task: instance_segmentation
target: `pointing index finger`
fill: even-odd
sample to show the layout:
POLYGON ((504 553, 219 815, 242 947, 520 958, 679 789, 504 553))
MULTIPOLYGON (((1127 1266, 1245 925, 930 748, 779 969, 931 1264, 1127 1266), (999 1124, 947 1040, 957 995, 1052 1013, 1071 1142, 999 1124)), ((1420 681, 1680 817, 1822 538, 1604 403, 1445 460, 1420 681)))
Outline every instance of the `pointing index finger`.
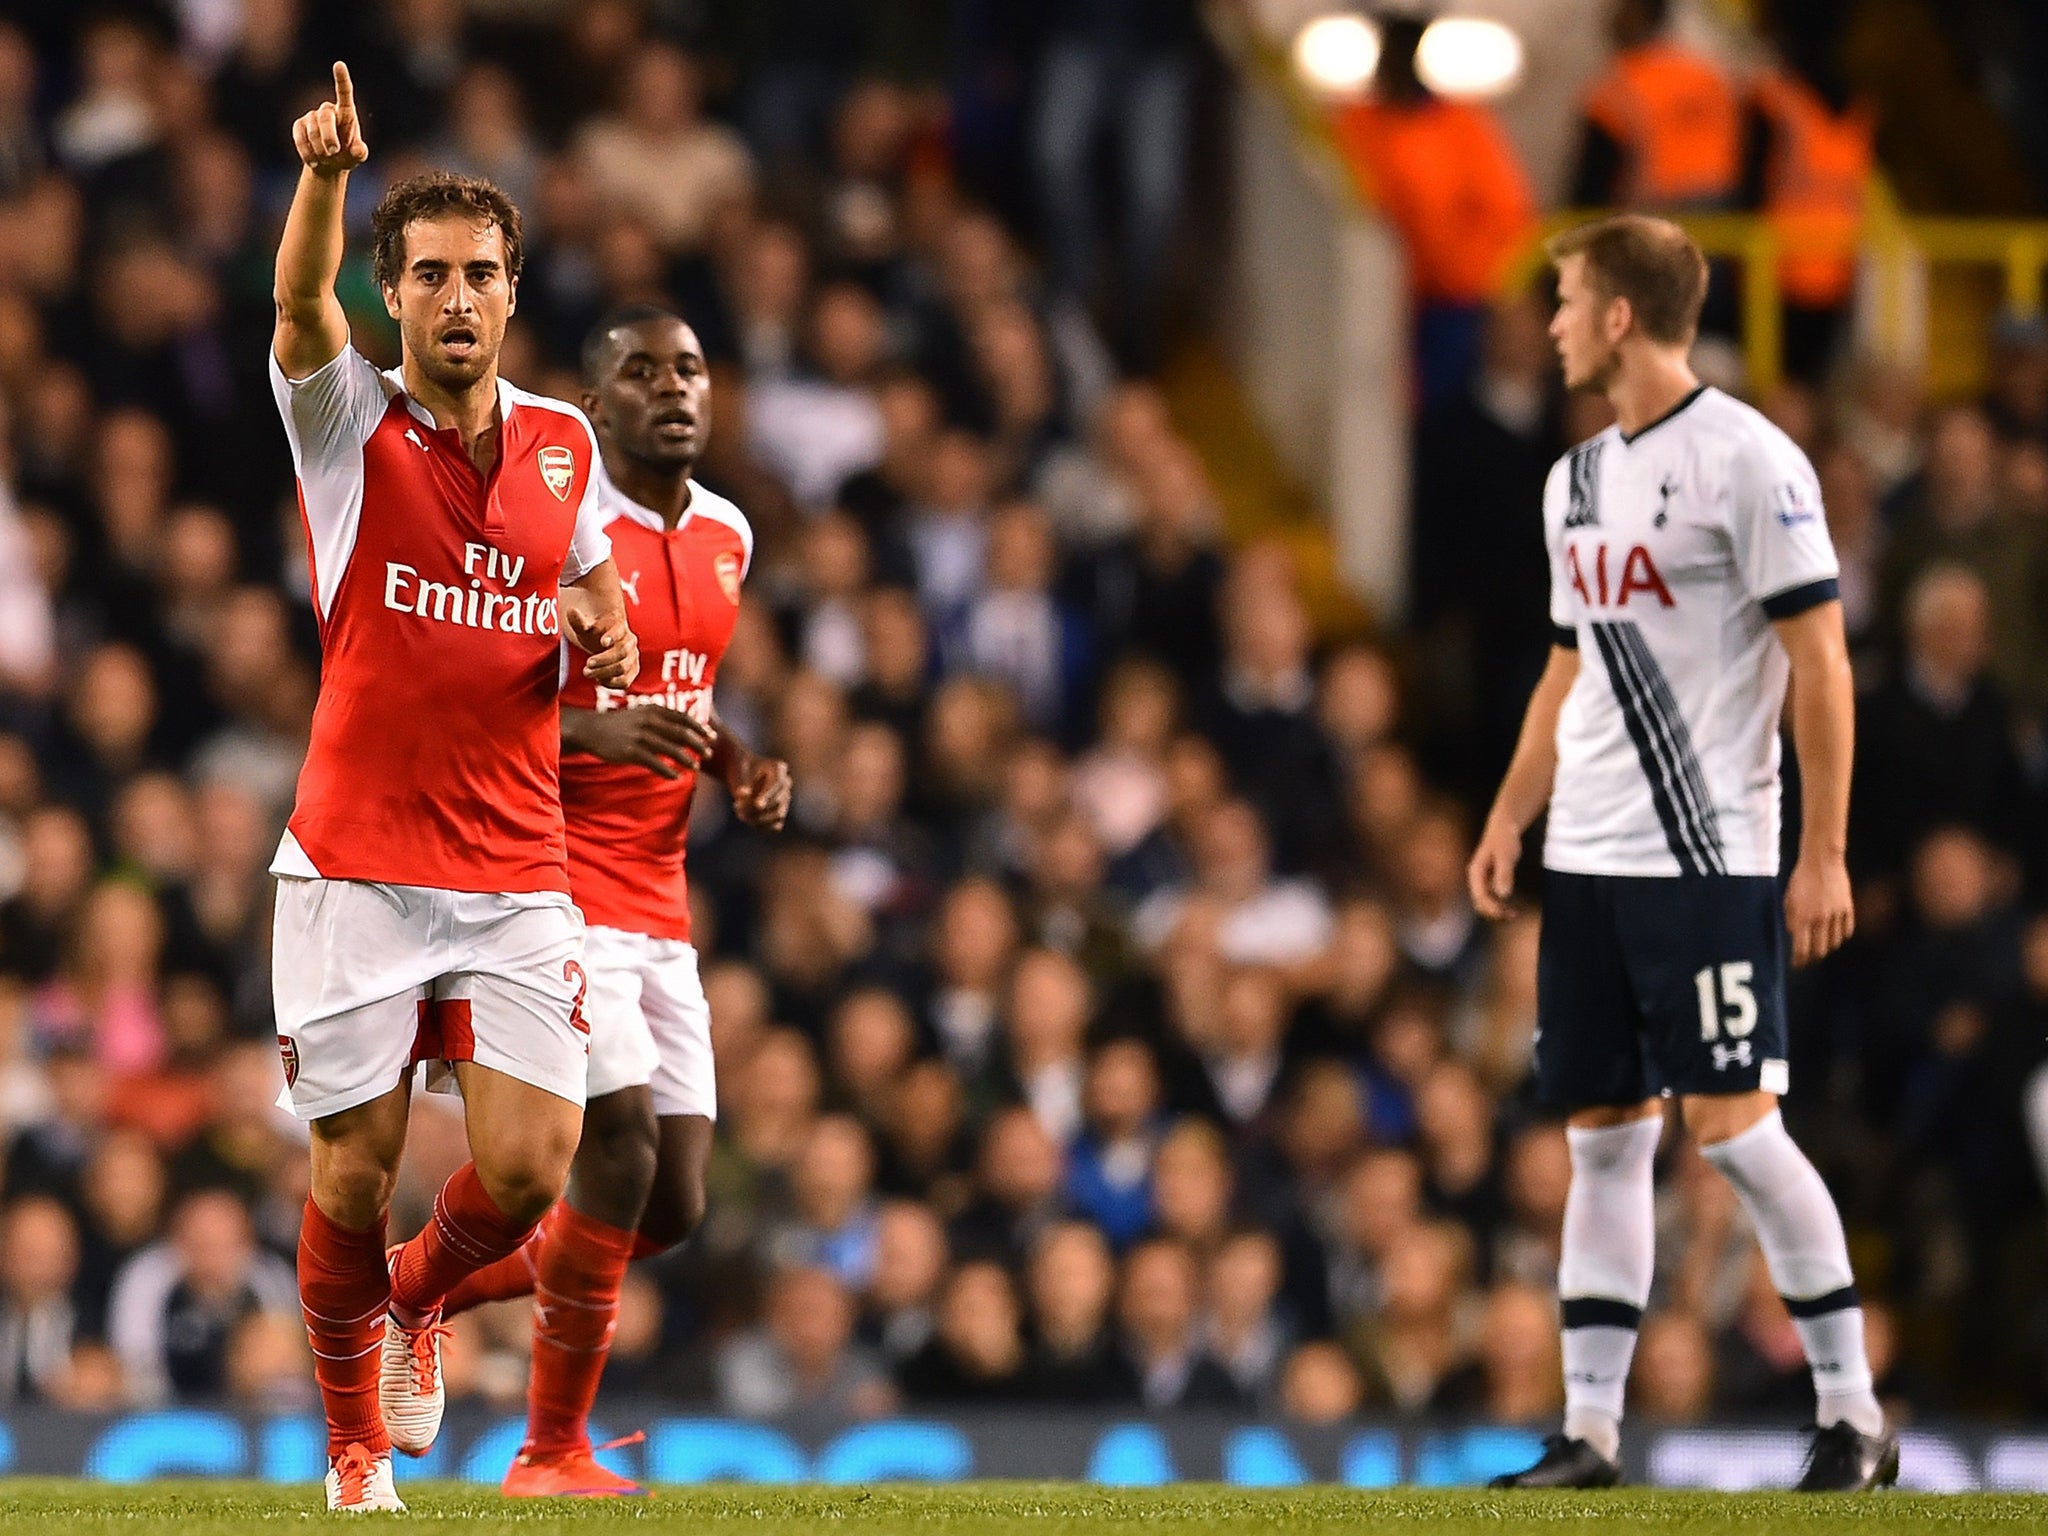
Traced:
POLYGON ((343 111, 353 111, 353 95, 352 82, 347 65, 337 60, 333 66, 333 74, 336 97, 336 106, 343 111))

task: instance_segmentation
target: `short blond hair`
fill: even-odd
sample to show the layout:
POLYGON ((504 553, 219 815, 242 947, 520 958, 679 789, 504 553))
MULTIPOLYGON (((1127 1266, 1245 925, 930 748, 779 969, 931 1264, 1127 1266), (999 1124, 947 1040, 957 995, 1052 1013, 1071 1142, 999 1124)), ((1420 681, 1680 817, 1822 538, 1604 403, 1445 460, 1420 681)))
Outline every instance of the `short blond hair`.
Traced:
POLYGON ((1627 212, 1574 226, 1551 239, 1545 248, 1554 265, 1572 256, 1583 256, 1587 277, 1606 297, 1628 299, 1637 326, 1647 339, 1667 345, 1687 345, 1695 335, 1708 284, 1707 260, 1697 244, 1680 227, 1666 220, 1627 212))

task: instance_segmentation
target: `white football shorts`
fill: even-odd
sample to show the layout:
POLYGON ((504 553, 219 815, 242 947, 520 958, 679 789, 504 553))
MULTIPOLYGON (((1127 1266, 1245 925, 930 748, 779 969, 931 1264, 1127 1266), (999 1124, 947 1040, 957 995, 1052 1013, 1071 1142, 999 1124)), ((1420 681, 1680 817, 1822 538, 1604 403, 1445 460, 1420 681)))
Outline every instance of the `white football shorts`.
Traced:
POLYGON ((693 1115, 716 1119, 716 1094, 708 1004, 701 984, 696 953, 691 943, 594 925, 585 934, 585 960, 590 982, 585 1008, 592 1030, 587 1094, 592 1100, 640 1084, 651 1086, 657 1116, 693 1115))
POLYGON ((398 1084, 417 1062, 427 1062, 429 1090, 454 1091, 452 1062, 472 1061, 580 1105, 584 1102, 591 1036, 584 1016, 583 917, 565 893, 498 895, 379 883, 279 876, 273 929, 273 986, 277 1029, 287 1085, 280 1103, 304 1121, 320 1119, 377 1098, 398 1084))

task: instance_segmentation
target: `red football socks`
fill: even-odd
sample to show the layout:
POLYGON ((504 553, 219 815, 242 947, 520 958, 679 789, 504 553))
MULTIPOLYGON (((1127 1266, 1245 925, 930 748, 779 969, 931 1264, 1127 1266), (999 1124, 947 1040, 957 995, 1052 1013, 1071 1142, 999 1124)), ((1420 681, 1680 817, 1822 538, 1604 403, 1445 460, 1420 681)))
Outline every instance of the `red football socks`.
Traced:
POLYGON ((402 1247, 391 1272, 391 1311, 407 1326, 420 1326, 436 1312, 449 1292, 466 1276, 515 1253, 534 1230, 534 1224, 518 1222, 504 1213, 488 1195, 473 1163, 466 1163, 451 1175, 436 1198, 433 1214, 425 1229, 402 1247))
MULTIPOLYGON (((442 1303, 443 1318, 452 1318, 482 1305, 528 1296, 534 1292, 541 1248, 556 1213, 567 1203, 559 1201, 517 1251, 464 1277, 450 1291, 442 1303)), ((632 1238, 631 1260, 638 1261, 663 1254, 672 1247, 635 1232, 632 1238)))
POLYGON ((297 1259, 299 1293, 327 1421, 330 1458, 338 1456, 351 1444, 360 1444, 374 1456, 390 1451, 390 1441, 381 1420, 378 1391, 381 1349, 390 1290, 385 1258, 386 1226, 382 1217, 368 1230, 354 1232, 334 1224, 309 1197, 304 1210, 297 1259))
POLYGON ((449 1292, 442 1305, 444 1319, 454 1317, 482 1305, 532 1295, 534 1288, 540 1248, 558 1205, 550 1211, 515 1252, 467 1275, 449 1292))
POLYGON ((634 1234, 591 1218, 563 1201, 544 1223, 535 1282, 535 1319, 526 1453, 549 1457, 589 1450, 588 1421, 617 1321, 622 1282, 634 1251, 634 1234))

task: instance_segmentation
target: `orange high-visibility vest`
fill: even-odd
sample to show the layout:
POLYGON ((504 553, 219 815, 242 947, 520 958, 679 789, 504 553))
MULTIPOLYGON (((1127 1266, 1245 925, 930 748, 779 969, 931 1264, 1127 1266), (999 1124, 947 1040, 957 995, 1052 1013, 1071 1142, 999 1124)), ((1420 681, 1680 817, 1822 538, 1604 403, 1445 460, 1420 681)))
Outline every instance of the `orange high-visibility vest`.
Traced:
POLYGON ((1537 217, 1533 193, 1515 151, 1493 113, 1481 106, 1438 99, 1411 106, 1392 106, 1370 99, 1341 109, 1331 122, 1335 141, 1363 195, 1399 229, 1406 245, 1413 291, 1420 301, 1465 304, 1488 302, 1497 294, 1510 264, 1536 235, 1537 217))
POLYGON ((1855 283, 1855 247, 1860 235, 1874 156, 1874 120, 1867 105, 1860 102, 1837 114, 1808 84, 1789 74, 1770 72, 1760 76, 1753 86, 1754 99, 1773 127, 1773 149, 1767 170, 1764 208, 1784 252, 1778 266, 1779 286, 1788 301, 1825 309, 1847 302, 1855 283))
POLYGON ((1741 112, 1739 96, 1719 69, 1708 58, 1658 39, 1616 54, 1585 100, 1585 116, 1623 147, 1630 165, 1622 199, 1627 205, 1666 208, 1725 204, 1738 190, 1741 156, 1741 112))

